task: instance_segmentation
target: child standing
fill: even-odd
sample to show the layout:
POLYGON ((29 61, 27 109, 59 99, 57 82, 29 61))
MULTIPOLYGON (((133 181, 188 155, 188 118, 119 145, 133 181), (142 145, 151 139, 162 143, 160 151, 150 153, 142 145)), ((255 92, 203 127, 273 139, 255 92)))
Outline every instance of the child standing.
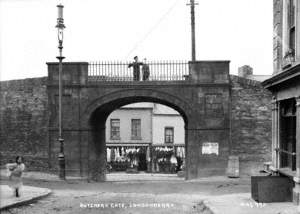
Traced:
POLYGON ((15 163, 7 164, 6 166, 8 171, 9 181, 10 179, 10 184, 9 186, 13 189, 15 197, 20 197, 20 189, 22 186, 23 185, 22 180, 22 174, 25 169, 25 166, 23 162, 22 157, 18 156, 16 157, 16 161, 15 163))

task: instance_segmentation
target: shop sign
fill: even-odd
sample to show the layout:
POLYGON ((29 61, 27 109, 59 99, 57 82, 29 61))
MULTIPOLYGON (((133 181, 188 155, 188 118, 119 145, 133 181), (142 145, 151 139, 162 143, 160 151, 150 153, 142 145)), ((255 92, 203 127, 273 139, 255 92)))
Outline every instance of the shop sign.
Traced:
POLYGON ((214 154, 219 155, 219 144, 216 142, 204 142, 202 145, 202 154, 214 154))

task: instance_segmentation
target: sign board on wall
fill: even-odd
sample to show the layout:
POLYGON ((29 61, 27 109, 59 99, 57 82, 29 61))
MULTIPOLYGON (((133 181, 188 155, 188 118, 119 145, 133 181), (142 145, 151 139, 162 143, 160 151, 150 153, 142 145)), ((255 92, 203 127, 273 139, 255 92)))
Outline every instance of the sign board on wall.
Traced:
POLYGON ((202 154, 214 154, 219 155, 219 146, 217 142, 204 142, 202 145, 202 154))

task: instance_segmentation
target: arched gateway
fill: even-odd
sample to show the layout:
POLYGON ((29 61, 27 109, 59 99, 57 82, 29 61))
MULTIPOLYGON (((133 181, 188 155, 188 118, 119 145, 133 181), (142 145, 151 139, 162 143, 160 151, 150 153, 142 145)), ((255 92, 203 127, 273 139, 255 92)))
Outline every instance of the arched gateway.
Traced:
MULTIPOLYGON (((225 174, 230 145, 230 117, 229 113, 230 101, 229 61, 200 61, 188 64, 188 75, 184 75, 184 78, 177 78, 181 71, 176 70, 176 80, 172 79, 173 71, 171 62, 167 67, 168 78, 163 80, 154 78, 147 81, 132 81, 128 77, 121 79, 109 78, 102 74, 89 72, 89 63, 64 63, 63 78, 63 136, 65 140, 66 170, 68 174, 87 176, 91 179, 98 181, 104 181, 106 164, 105 123, 110 113, 124 105, 139 102, 153 102, 166 105, 178 111, 185 121, 186 169, 186 179, 190 179, 205 176, 225 174)), ((50 112, 49 125, 50 160, 52 169, 58 168, 57 157, 59 150, 57 122, 58 98, 58 63, 48 63, 48 91, 50 112)), ((118 72, 120 77, 123 72, 118 72)), ((119 69, 118 65, 115 69, 119 69)))

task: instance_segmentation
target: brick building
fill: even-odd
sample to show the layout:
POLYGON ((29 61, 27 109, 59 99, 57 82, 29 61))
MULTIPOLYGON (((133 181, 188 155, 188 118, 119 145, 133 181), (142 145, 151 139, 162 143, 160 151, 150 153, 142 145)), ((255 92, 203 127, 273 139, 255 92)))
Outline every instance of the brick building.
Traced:
POLYGON ((281 175, 286 176, 294 182, 293 195, 293 200, 296 204, 300 204, 300 0, 273 0, 274 30, 273 45, 274 67, 273 76, 263 82, 264 87, 268 89, 273 93, 272 108, 272 170, 281 175))

